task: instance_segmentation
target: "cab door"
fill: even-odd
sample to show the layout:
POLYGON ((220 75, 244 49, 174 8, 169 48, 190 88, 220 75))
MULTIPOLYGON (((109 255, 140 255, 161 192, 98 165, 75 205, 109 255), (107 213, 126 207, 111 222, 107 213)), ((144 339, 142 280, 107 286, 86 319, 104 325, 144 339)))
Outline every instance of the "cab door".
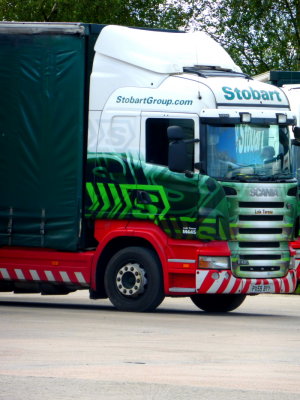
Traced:
POLYGON ((179 126, 183 129, 186 139, 199 139, 199 117, 193 114, 165 113, 142 113, 141 122, 141 133, 140 156, 143 183, 138 181, 136 204, 140 218, 151 219, 158 225, 170 236, 174 238, 196 238, 197 230, 199 191, 199 173, 195 170, 194 165, 199 162, 199 144, 191 141, 187 145, 189 168, 186 173, 171 172, 168 166, 168 156, 169 142, 167 132, 167 128, 171 126, 179 126))

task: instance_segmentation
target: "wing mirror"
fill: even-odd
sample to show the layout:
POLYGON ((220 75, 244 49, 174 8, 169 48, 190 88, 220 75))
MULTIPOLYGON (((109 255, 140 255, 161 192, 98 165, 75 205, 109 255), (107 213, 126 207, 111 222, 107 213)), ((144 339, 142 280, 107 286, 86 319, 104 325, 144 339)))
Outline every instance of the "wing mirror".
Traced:
POLYGON ((178 172, 183 172, 188 173, 190 168, 191 168, 190 163, 188 156, 187 144, 191 143, 195 143, 201 141, 198 139, 185 139, 185 133, 181 126, 174 126, 167 127, 167 132, 169 141, 170 141, 169 145, 168 160, 168 166, 171 171, 178 172))
POLYGON ((185 141, 183 140, 185 136, 183 129, 179 126, 171 126, 167 128, 168 138, 170 142, 169 144, 168 157, 168 166, 171 171, 178 172, 185 172, 188 168, 188 160, 187 147, 185 141))
POLYGON ((300 141, 300 127, 294 126, 292 130, 293 130, 294 136, 297 141, 300 141))

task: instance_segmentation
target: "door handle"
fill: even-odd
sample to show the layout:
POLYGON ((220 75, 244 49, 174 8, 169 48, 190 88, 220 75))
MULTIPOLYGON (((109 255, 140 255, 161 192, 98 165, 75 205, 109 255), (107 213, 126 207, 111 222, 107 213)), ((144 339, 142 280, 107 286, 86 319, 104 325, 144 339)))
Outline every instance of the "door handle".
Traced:
POLYGON ((151 204, 152 202, 149 193, 146 191, 141 190, 137 190, 136 195, 137 203, 142 204, 151 204))

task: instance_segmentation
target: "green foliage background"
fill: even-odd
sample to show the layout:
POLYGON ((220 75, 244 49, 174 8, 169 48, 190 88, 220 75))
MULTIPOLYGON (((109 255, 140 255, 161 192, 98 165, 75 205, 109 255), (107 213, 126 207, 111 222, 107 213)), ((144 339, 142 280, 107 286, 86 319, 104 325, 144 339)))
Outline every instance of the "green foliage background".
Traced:
POLYGON ((179 29, 198 29, 206 31, 225 47, 235 61, 245 72, 253 75, 270 70, 299 70, 300 44, 300 0, 152 0, 6 0, 0 0, 0 20, 13 21, 75 21, 157 28, 179 29))
POLYGON ((194 21, 198 28, 209 32, 218 42, 224 46, 236 62, 246 72, 250 74, 258 74, 270 70, 298 70, 300 53, 300 0, 202 0, 193 2, 194 21), (205 15, 202 9, 206 10, 205 15))
POLYGON ((41 21, 56 22, 60 21, 71 22, 85 22, 107 24, 114 24, 136 26, 171 28, 178 27, 187 21, 190 15, 190 11, 186 12, 183 9, 184 2, 179 1, 172 4, 161 0, 60 0, 0 0, 0 20, 13 21, 41 21))

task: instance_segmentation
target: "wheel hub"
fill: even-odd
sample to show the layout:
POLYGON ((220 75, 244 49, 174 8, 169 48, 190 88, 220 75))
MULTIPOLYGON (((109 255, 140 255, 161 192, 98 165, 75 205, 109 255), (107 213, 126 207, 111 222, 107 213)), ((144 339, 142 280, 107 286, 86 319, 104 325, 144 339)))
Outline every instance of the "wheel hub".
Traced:
POLYGON ((144 292, 145 286, 147 282, 144 269, 140 267, 140 265, 136 263, 128 263, 121 268, 118 272, 116 279, 116 284, 119 291, 124 295, 130 297, 135 297, 139 295, 144 292))

